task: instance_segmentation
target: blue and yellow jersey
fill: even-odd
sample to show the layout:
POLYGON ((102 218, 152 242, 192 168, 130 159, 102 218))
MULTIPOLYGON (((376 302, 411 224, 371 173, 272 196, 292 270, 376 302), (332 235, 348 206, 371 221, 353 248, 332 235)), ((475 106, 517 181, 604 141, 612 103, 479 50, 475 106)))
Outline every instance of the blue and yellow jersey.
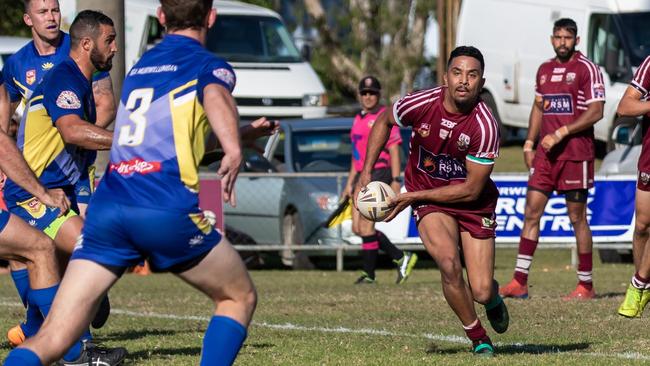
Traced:
POLYGON ((231 65, 210 53, 197 41, 185 36, 167 35, 162 42, 146 53, 129 72, 124 82, 115 125, 115 133, 110 155, 110 163, 94 197, 93 201, 110 200, 129 205, 158 208, 162 207, 183 210, 197 209, 198 201, 199 180, 198 166, 203 156, 205 135, 211 130, 202 103, 204 86, 214 83, 222 86, 231 93, 235 85, 235 75, 231 65))
MULTIPOLYGON (((68 57, 53 68, 35 89, 28 103, 19 127, 17 137, 17 144, 29 166, 45 187, 49 188, 62 187, 74 184, 79 179, 80 171, 75 159, 78 147, 66 144, 55 125, 56 121, 60 118, 67 115, 76 115, 87 122, 94 123, 96 116, 91 83, 85 77, 74 61, 68 57)), ((32 196, 8 179, 5 189, 5 197, 8 203, 21 201, 32 196)))

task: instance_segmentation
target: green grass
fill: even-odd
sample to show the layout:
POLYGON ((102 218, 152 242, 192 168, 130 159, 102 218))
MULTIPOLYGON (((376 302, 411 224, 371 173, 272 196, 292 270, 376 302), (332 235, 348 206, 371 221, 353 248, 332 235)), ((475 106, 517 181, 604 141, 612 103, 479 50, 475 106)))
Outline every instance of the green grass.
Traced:
MULTIPOLYGON (((495 173, 526 173, 527 171, 523 159, 522 143, 517 145, 505 146, 501 146, 499 156, 496 160, 494 170, 495 173)), ((597 172, 603 159, 596 159, 594 165, 594 171, 597 172)))
MULTIPOLYGON (((238 365, 474 365, 538 365, 543 364, 588 365, 635 364, 650 362, 649 318, 623 319, 615 314, 633 270, 632 265, 601 265, 595 257, 595 285, 600 298, 586 302, 564 302, 560 297, 571 291, 576 283, 575 271, 568 267, 571 253, 567 250, 538 250, 533 266, 529 300, 507 300, 511 316, 511 328, 506 334, 498 335, 488 328, 492 340, 500 344, 501 354, 494 360, 477 359, 469 353, 469 345, 460 343, 464 334, 458 320, 446 304, 441 291, 439 273, 435 268, 417 269, 406 284, 399 286, 393 284, 395 273, 391 270, 378 271, 378 285, 355 286, 351 284, 358 275, 357 271, 257 271, 251 272, 259 292, 259 303, 247 341, 237 361, 238 365), (640 352, 633 359, 623 358, 629 352, 640 352)), ((128 365, 197 365, 206 321, 190 318, 196 316, 208 318, 211 304, 201 295, 170 275, 135 276, 127 274, 110 293, 114 312, 105 328, 95 333, 98 340, 109 346, 123 345, 129 349, 128 365), (176 315, 177 319, 125 315, 124 311, 176 315)), ((7 329, 21 319, 22 313, 9 276, 0 276, 0 329, 7 329)), ((516 250, 499 250, 497 254, 496 278, 504 284, 511 278, 516 250)), ((5 342, 0 350, 0 357, 4 358, 9 349, 5 342)), ((483 324, 488 324, 483 310, 478 307, 483 324)))

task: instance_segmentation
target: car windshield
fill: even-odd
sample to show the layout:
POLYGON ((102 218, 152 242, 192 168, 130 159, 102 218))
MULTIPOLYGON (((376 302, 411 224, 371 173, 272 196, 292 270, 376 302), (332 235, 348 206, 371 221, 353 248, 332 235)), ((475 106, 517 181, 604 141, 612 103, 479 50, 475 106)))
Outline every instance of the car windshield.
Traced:
POLYGON ((293 134, 292 152, 295 171, 300 172, 344 172, 349 171, 351 158, 352 148, 349 132, 349 130, 340 130, 298 131, 293 134))
POLYGON ((272 17, 247 16, 219 15, 214 26, 209 30, 207 42, 207 49, 231 62, 266 62, 270 63, 291 62, 302 62, 302 59, 283 23, 279 19, 272 17))
POLYGON ((650 27, 648 26, 650 23, 650 12, 637 12, 635 13, 624 13, 620 14, 620 25, 622 28, 624 37, 626 38, 630 51, 630 61, 633 66, 639 66, 648 55, 650 55, 650 27))

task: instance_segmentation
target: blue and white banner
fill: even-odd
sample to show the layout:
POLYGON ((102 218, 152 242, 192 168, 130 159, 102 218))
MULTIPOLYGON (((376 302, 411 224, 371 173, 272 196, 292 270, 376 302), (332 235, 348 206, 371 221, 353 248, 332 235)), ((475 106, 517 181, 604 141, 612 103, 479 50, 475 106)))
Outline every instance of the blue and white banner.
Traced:
MULTIPOLYGON (((636 187, 636 176, 622 175, 620 176, 595 176, 595 186, 589 191, 587 214, 595 243, 628 243, 632 241, 634 222, 634 202, 636 187)), ((492 177, 498 187, 500 194, 496 209, 497 233, 496 243, 518 243, 521 230, 523 225, 528 176, 512 174, 505 175, 495 174, 492 177)), ((540 222, 540 242, 551 243, 566 243, 575 241, 574 235, 568 214, 564 195, 558 195, 554 193, 549 199, 540 222)), ((405 209, 396 219, 389 223, 379 223, 376 227, 397 243, 411 243, 420 242, 414 220, 409 209, 405 209)))
MULTIPOLYGON (((587 214, 594 242, 631 242, 634 224, 634 202, 636 187, 636 176, 596 176, 593 188, 589 190, 587 205, 587 214)), ((497 242, 505 243, 518 242, 524 218, 525 203, 528 175, 495 175, 493 178, 499 190, 500 194, 496 209, 497 231, 497 242)), ((575 239, 568 214, 564 195, 554 193, 549 199, 540 222, 540 242, 558 243, 573 242, 575 239)))

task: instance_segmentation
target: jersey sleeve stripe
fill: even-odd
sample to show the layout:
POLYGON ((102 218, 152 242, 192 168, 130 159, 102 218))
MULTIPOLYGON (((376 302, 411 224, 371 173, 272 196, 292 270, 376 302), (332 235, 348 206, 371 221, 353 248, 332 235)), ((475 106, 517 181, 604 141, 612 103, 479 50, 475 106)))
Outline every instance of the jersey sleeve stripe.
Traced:
POLYGON ((479 106, 481 112, 485 118, 489 125, 491 134, 490 143, 490 151, 485 152, 492 153, 496 153, 498 148, 499 142, 499 130, 498 123, 492 114, 484 103, 481 103, 479 106))
POLYGON ((434 98, 432 99, 427 99, 417 104, 411 106, 399 115, 399 118, 400 120, 407 114, 411 111, 423 105, 434 101, 438 99, 439 98, 434 98))
POLYGON ((398 105, 398 103, 396 103, 392 106, 392 110, 393 116, 397 124, 401 127, 405 127, 402 123, 397 113, 398 105))
POLYGON ((477 112, 476 117, 477 121, 481 131, 481 142, 479 147, 478 152, 484 152, 485 142, 486 133, 485 126, 482 121, 478 113, 477 112))
POLYGON ((494 159, 480 158, 476 157, 472 155, 467 155, 466 158, 468 160, 478 164, 485 165, 494 165, 494 159))
POLYGON ((401 114, 401 110, 407 108, 413 104, 424 98, 428 98, 432 96, 436 95, 440 93, 440 88, 434 88, 436 89, 422 91, 410 94, 407 95, 400 100, 397 112, 401 114))
POLYGON ((648 56, 639 67, 633 79, 633 82, 636 82, 638 86, 644 87, 643 86, 645 79, 649 72, 650 68, 650 56, 648 56))
POLYGON ((631 83, 631 86, 638 90, 644 97, 648 92, 643 86, 638 84, 634 79, 631 83))

